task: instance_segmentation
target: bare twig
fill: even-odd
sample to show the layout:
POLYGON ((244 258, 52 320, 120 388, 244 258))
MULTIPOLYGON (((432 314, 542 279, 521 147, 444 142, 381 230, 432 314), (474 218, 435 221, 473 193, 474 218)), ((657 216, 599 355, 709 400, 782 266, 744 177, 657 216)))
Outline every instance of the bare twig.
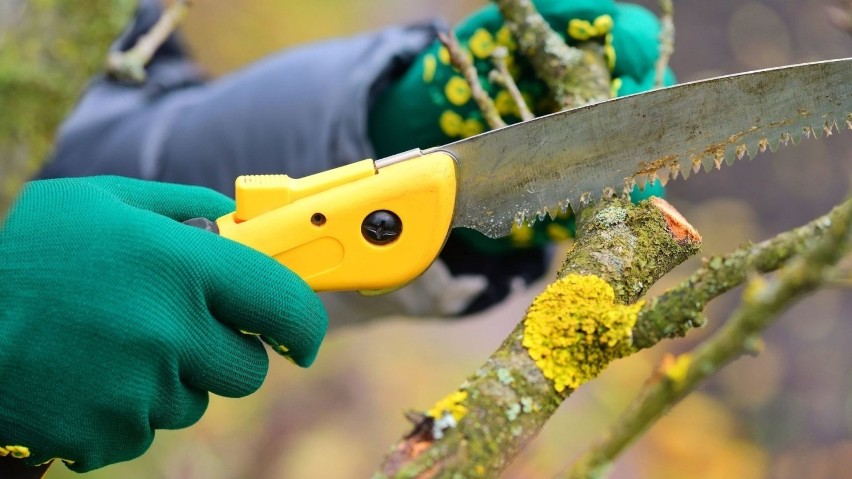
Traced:
POLYGON ((742 304, 722 328, 694 351, 665 362, 656 375, 647 383, 628 409, 600 440, 596 442, 563 477, 574 479, 600 477, 618 455, 673 406, 690 393, 706 379, 743 354, 760 352, 760 333, 776 319, 779 313, 822 284, 836 263, 850 247, 852 240, 852 200, 848 200, 833 212, 830 223, 827 216, 822 219, 825 234, 817 241, 808 243, 807 251, 782 268, 773 279, 755 278, 749 281, 743 294, 742 304))
POLYGON ((517 106, 519 115, 523 122, 533 119, 535 116, 529 108, 511 74, 506 63, 506 59, 508 55, 508 50, 501 46, 496 48, 492 54, 492 60, 496 69, 492 71, 488 78, 493 82, 505 88, 516 105, 517 106))
POLYGON ((491 129, 497 129, 506 126, 490 96, 485 92, 480 83, 477 71, 470 58, 461 48, 456 37, 454 32, 450 31, 449 34, 439 32, 438 37, 449 53, 451 63, 460 71, 471 89, 471 96, 474 100, 482 113, 485 120, 491 129))
POLYGON ((178 0, 166 9, 153 27, 145 34, 141 36, 132 48, 123 52, 117 51, 109 53, 105 69, 108 74, 119 80, 136 84, 145 83, 147 76, 145 67, 151 60, 158 49, 178 27, 186 16, 190 5, 190 0, 178 0))
POLYGON ((654 84, 655 88, 660 88, 664 86, 665 76, 669 61, 674 49, 674 43, 675 29, 673 19, 673 0, 660 0, 661 14, 662 12, 661 20, 660 43, 659 56, 656 65, 655 79, 654 84))

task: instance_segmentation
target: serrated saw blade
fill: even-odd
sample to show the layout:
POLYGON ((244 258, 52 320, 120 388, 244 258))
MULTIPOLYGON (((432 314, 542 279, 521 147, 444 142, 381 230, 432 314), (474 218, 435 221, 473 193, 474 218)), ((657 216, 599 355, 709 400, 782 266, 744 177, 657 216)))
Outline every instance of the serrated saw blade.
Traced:
POLYGON ((852 58, 774 68, 687 83, 552 114, 485 133, 424 152, 446 151, 457 160, 459 188, 453 226, 473 228, 493 238, 509 234, 513 223, 529 222, 571 207, 575 210, 604 194, 619 193, 651 179, 666 180, 704 168, 708 170, 747 155, 752 158, 757 152, 808 137, 852 128, 852 58))

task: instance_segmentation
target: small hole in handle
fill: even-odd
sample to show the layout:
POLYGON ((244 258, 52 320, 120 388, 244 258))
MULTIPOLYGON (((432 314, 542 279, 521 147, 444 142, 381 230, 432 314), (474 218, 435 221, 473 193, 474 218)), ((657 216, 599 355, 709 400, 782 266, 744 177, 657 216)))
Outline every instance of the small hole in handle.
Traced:
POLYGON ((324 214, 320 213, 314 213, 311 217, 311 223, 317 226, 321 226, 325 224, 326 222, 326 218, 324 214))

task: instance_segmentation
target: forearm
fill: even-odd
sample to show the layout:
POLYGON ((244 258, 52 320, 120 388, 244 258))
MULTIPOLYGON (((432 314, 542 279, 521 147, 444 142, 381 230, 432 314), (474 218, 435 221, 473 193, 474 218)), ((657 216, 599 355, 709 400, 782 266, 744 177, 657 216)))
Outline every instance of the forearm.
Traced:
POLYGON ((209 187, 233 195, 233 180, 241 174, 285 173, 297 178, 375 155, 367 134, 367 116, 375 95, 396 77, 420 51, 433 41, 438 26, 433 23, 406 27, 395 27, 346 39, 333 40, 275 54, 244 69, 210 83, 194 84, 181 83, 180 76, 191 72, 189 60, 162 62, 152 65, 148 85, 140 87, 119 85, 105 79, 96 79, 61 130, 54 159, 40 177, 53 177, 113 174, 209 187))

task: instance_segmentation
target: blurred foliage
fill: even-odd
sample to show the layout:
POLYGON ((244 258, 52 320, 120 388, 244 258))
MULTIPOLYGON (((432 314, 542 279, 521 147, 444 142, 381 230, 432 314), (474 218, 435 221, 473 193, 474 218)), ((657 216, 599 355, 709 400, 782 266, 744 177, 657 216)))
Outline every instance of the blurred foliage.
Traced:
POLYGON ((84 2, 69 0, 37 0, 29 1, 9 0, 0 7, 0 84, 0 179, 0 212, 5 212, 21 184, 39 169, 50 149, 57 127, 68 112, 87 81, 102 65, 109 45, 125 25, 135 5, 134 0, 92 0, 84 2))

